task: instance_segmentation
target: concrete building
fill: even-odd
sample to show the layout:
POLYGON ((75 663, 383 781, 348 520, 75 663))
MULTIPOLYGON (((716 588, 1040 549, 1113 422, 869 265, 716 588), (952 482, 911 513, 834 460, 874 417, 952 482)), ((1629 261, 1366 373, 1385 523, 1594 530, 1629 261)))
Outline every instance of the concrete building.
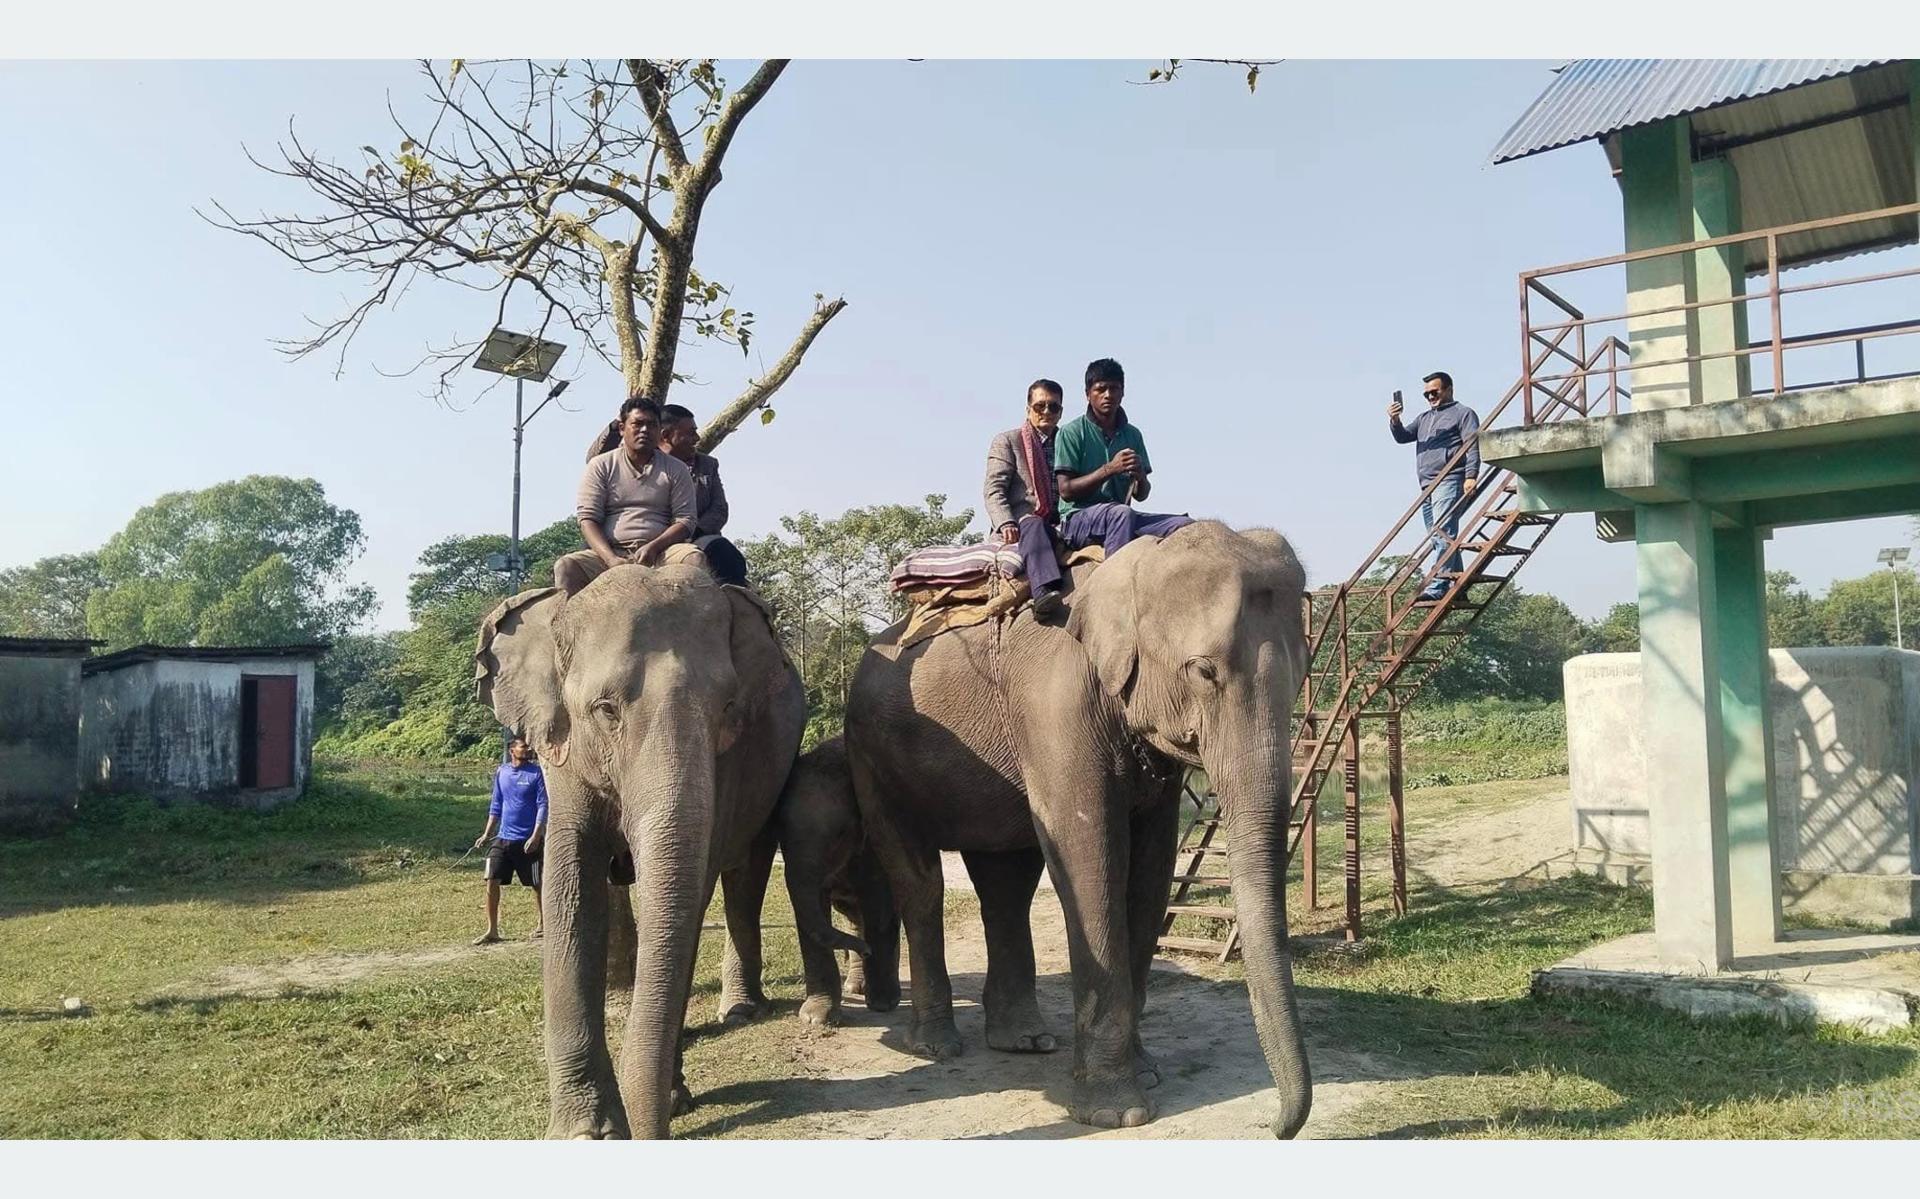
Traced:
POLYGON ((255 647, 136 647, 87 661, 83 666, 80 741, 83 783, 90 789, 148 795, 160 801, 199 800, 258 809, 271 808, 303 794, 310 773, 315 663, 325 645, 255 647))
POLYGON ((0 637, 0 826, 12 831, 48 829, 70 814, 76 805, 79 785, 79 715, 82 691, 81 664, 97 642, 65 639, 35 639, 0 637))
MULTIPOLYGON (((1884 647, 1771 650, 1768 709, 1772 730, 1772 818, 1785 908, 1852 921, 1890 922, 1920 918, 1920 686, 1920 653, 1884 647)), ((1564 670, 1568 710, 1580 715, 1568 725, 1572 833, 1576 867, 1628 883, 1649 883, 1653 857, 1642 711, 1640 654, 1588 654, 1568 661, 1564 670)))
POLYGON ((1621 190, 1624 254, 1522 273, 1519 340, 1525 349, 1523 425, 1483 433, 1482 458, 1514 472, 1525 513, 1594 512, 1602 537, 1635 542, 1642 643, 1641 716, 1659 967, 1672 971, 1726 971, 1739 956, 1772 954, 1780 945, 1782 830, 1771 802, 1775 770, 1764 598, 1765 544, 1772 528, 1920 511, 1920 382, 1911 366, 1920 317, 1910 289, 1886 284, 1920 275, 1915 259, 1920 131, 1920 64, 1903 60, 1580 60, 1567 65, 1494 151, 1498 162, 1597 139, 1621 190), (1886 251, 1866 264, 1830 265, 1869 250, 1886 251))

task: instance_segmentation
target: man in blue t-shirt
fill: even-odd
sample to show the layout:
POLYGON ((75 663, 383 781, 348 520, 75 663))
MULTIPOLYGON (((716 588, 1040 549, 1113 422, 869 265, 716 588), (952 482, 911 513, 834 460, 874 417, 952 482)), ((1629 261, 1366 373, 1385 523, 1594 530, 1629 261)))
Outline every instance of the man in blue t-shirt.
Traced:
POLYGON ((1433 602, 1443 597, 1463 568, 1459 551, 1447 549, 1458 536, 1461 513, 1476 493, 1481 465, 1477 440, 1480 425, 1475 411, 1455 401, 1451 375, 1439 370, 1424 377, 1422 394, 1429 408, 1417 416, 1410 429, 1401 422, 1402 406, 1397 393, 1388 408, 1391 434, 1400 444, 1416 444, 1416 478, 1424 493, 1430 485, 1433 490, 1422 499, 1422 516, 1440 561, 1434 578, 1418 596, 1420 602, 1433 602), (1460 461, 1447 468, 1464 444, 1465 450, 1460 461))
POLYGON ((543 935, 540 914, 540 848, 547 820, 548 798, 540 767, 532 761, 526 740, 516 737, 508 744, 509 763, 496 768, 487 825, 475 843, 476 848, 493 839, 486 863, 487 894, 486 905, 488 929, 472 943, 482 945, 499 942, 498 914, 501 885, 515 878, 533 890, 536 906, 536 925, 531 938, 538 939, 543 935))

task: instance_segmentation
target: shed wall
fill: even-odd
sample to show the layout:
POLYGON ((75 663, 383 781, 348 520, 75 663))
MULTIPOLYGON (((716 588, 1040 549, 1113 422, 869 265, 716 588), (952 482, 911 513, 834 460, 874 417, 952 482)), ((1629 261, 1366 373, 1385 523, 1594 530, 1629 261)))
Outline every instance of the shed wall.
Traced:
POLYGON ((79 753, 78 721, 81 702, 80 658, 72 656, 52 657, 0 656, 0 824, 10 830, 37 830, 49 827, 70 814, 77 802, 79 753))

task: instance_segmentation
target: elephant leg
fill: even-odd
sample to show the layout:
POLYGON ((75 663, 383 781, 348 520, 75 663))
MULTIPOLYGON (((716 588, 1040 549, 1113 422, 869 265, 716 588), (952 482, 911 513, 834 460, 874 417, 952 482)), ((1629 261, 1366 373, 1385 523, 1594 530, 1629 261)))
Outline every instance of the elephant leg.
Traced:
POLYGON ((1145 1050, 1140 1037, 1140 1019, 1146 1004, 1151 968, 1169 902, 1179 824, 1178 798, 1134 812, 1131 823, 1128 906, 1135 1007, 1133 1054, 1136 1079, 1143 1088, 1153 1088, 1162 1080, 1158 1062, 1145 1050))
POLYGON ((761 917, 777 840, 775 830, 770 826, 753 842, 747 863, 723 873, 720 884, 723 891, 727 940, 722 971, 722 985, 717 1017, 727 1025, 741 1025, 762 1014, 768 1003, 762 987, 761 917))
POLYGON ((1061 679, 1055 688, 1043 685, 1011 689, 1013 729, 1036 830, 1063 907, 1074 987, 1074 1085, 1069 1112, 1076 1121, 1098 1127, 1133 1127, 1150 1121, 1154 1110, 1133 1069, 1137 1007, 1134 995, 1127 872, 1131 856, 1129 810, 1132 798, 1104 766, 1117 751, 1100 736, 1100 722, 1075 716, 1079 680, 1061 679))
POLYGON ((872 798, 877 790, 864 763, 856 755, 850 763, 871 850, 877 856, 895 896, 908 939, 914 1017, 908 1044, 913 1051, 942 1061, 960 1055, 962 1045, 953 1016, 952 991, 944 955, 943 901, 944 883, 938 850, 908 840, 895 823, 878 814, 885 810, 872 798))
POLYGON ((979 899, 988 955, 984 1002, 989 1047, 1009 1052, 1052 1052, 1057 1046, 1056 1038, 1046 1030, 1035 992, 1035 960, 1030 919, 1031 904, 1045 861, 1038 847, 1004 852, 968 852, 963 855, 979 899))
POLYGON ((543 867, 544 946, 543 951, 543 992, 550 1099, 549 1136, 602 1138, 630 1136, 629 1125, 606 1039, 604 990, 607 982, 608 890, 604 866, 610 851, 609 833, 597 820, 550 817, 543 867))
POLYGON ((854 959, 862 974, 861 993, 870 1012, 887 1012, 897 1008, 901 994, 899 959, 900 920, 888 878, 870 852, 863 850, 856 854, 848 873, 859 904, 858 932, 870 949, 865 959, 854 959))

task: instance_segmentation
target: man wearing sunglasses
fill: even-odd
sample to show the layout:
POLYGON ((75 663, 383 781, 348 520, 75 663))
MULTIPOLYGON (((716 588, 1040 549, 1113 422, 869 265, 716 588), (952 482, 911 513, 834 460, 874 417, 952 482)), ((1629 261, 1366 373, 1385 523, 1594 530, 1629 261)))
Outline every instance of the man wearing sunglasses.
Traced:
POLYGON ((987 518, 1004 544, 1019 545, 1036 618, 1048 619, 1060 609, 1061 572, 1054 541, 1059 515, 1053 468, 1053 449, 1063 407, 1063 389, 1059 383, 1042 377, 1027 389, 1025 420, 1019 428, 995 435, 990 447, 984 491, 987 518))
POLYGON ((1458 549, 1449 554, 1446 547, 1457 537, 1460 512, 1476 491, 1481 463, 1477 443, 1479 421, 1475 411, 1454 401, 1452 378, 1447 372, 1437 371, 1424 377, 1422 393, 1429 409, 1415 418, 1411 430, 1401 423, 1402 406, 1397 398, 1389 405, 1390 431, 1398 444, 1415 443, 1417 480, 1423 491, 1437 479, 1441 479, 1422 500, 1422 514, 1437 554, 1443 557, 1439 573, 1418 597, 1425 602, 1440 599, 1462 568, 1458 549), (1463 443, 1467 446, 1464 456, 1447 471, 1448 464, 1463 443))

